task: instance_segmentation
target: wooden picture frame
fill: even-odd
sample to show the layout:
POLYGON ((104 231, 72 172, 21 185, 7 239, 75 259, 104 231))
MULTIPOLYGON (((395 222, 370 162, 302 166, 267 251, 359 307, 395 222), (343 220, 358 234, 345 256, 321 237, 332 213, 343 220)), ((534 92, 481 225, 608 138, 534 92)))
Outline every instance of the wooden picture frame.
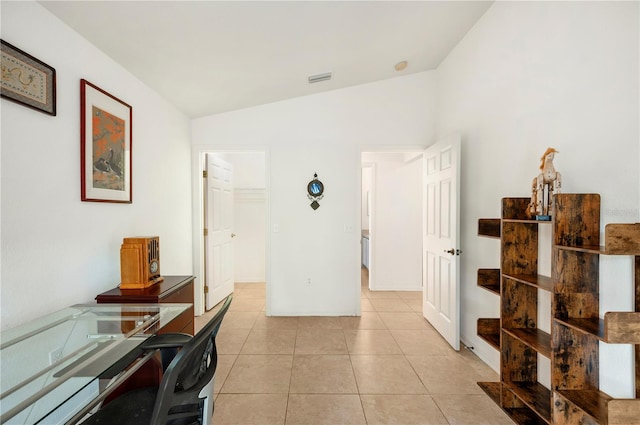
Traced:
POLYGON ((86 80, 80 80, 81 114, 81 201, 97 202, 132 203, 132 162, 131 158, 132 138, 132 107, 124 102, 86 80))
POLYGON ((5 41, 0 39, 1 63, 1 73, 0 96, 6 99, 50 115, 56 116, 56 72, 54 68, 5 41))

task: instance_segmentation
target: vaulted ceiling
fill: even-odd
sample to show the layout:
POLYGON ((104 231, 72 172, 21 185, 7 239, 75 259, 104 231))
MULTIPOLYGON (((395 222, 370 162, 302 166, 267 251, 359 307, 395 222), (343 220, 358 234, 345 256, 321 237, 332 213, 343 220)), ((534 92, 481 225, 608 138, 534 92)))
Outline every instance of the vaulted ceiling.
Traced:
POLYGON ((494 1, 254 1, 40 1, 43 6, 189 116, 194 118, 381 80, 436 68, 494 1), (307 76, 332 72, 332 80, 309 84, 307 76), (403 71, 396 71, 395 64, 405 60, 409 64, 403 71))

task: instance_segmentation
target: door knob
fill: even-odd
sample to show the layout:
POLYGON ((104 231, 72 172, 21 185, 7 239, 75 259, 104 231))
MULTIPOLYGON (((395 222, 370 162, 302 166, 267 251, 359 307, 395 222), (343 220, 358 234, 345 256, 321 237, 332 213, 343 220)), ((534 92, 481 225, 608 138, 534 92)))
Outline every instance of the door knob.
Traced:
POLYGON ((455 249, 455 251, 452 247, 452 249, 446 250, 443 251, 451 255, 460 255, 462 252, 463 251, 459 249, 455 249))

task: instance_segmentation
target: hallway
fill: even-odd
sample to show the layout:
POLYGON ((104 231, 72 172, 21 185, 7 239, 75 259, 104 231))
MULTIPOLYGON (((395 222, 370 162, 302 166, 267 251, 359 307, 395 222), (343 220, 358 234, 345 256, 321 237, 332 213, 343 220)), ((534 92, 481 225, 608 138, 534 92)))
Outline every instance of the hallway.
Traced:
MULTIPOLYGON (((511 420, 476 386, 476 381, 499 380, 494 371, 465 348, 456 353, 421 316, 421 292, 370 292, 366 285, 366 269, 363 269, 362 317, 265 317, 265 284, 236 284, 233 302, 217 337, 219 360, 215 385, 216 400, 214 418, 215 425, 289 425, 458 424, 471 425, 512 424, 511 420)), ((215 313, 215 309, 196 319, 196 331, 215 313)))

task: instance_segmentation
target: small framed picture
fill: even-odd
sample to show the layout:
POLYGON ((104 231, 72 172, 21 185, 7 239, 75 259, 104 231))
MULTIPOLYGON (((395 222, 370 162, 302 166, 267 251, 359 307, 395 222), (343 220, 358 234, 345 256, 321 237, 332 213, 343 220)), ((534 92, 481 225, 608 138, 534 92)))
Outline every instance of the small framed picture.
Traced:
POLYGON ((0 40, 1 61, 1 78, 0 93, 1 97, 53 116, 56 116, 56 73, 55 69, 43 62, 3 40, 0 40))
POLYGON ((125 203, 132 203, 132 163, 131 159, 132 137, 132 107, 119 99, 87 81, 82 79, 80 83, 81 107, 81 201, 125 203))

